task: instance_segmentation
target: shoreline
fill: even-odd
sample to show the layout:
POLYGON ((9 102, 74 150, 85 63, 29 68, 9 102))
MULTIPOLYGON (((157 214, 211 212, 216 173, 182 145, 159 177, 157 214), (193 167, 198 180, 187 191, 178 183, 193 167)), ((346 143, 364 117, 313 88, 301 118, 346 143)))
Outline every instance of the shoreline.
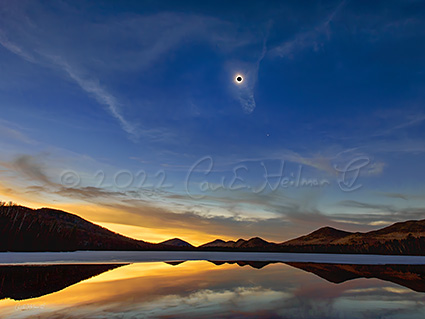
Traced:
POLYGON ((387 265, 392 264, 403 265, 425 265, 425 256, 380 255, 337 254, 290 253, 268 252, 209 252, 201 251, 197 252, 191 251, 76 251, 74 252, 0 252, 0 265, 24 265, 53 264, 120 263, 157 262, 194 261, 247 261, 282 262, 300 262, 319 263, 342 264, 377 265, 387 265))

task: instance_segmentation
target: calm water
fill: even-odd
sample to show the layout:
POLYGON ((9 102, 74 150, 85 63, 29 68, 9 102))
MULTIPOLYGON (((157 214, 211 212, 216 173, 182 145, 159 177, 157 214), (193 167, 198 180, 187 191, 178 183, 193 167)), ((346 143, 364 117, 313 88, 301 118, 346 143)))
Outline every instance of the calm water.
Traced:
POLYGON ((126 264, 89 264, 0 266, 0 318, 6 318, 425 318, 425 266, 417 265, 360 265, 340 264, 261 262, 186 261, 181 263, 149 262, 126 264))

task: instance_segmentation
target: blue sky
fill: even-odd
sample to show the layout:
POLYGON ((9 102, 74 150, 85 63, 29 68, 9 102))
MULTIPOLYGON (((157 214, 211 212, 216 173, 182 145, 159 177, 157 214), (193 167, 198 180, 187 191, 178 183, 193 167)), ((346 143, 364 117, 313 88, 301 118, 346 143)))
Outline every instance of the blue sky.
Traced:
POLYGON ((194 1, 125 1, 118 3, 106 1, 0 1, 0 175, 0 193, 5 200, 14 200, 27 205, 66 208, 86 218, 133 236, 153 241, 178 236, 197 242, 216 237, 230 238, 258 236, 277 241, 293 237, 326 225, 352 230, 368 230, 401 220, 425 218, 424 200, 425 102, 425 4, 420 1, 330 1, 302 3, 293 1, 246 2, 194 1), (240 85, 234 81, 238 73, 245 79, 240 85), (265 169, 274 177, 266 184, 265 169))

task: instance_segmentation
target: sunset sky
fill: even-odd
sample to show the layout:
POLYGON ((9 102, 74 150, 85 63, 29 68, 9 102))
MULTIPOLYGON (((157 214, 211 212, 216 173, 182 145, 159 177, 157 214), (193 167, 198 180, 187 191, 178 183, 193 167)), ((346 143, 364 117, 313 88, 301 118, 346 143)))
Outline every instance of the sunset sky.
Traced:
POLYGON ((327 225, 351 231, 364 231, 379 228, 398 221, 425 218, 425 3, 421 1, 320 1, 315 2, 279 1, 0 1, 0 199, 36 208, 48 207, 66 210, 110 229, 135 238, 156 242, 177 237, 199 244, 218 238, 231 239, 261 237, 267 240, 281 242, 327 225), (241 84, 234 80, 237 75, 244 77, 241 84))

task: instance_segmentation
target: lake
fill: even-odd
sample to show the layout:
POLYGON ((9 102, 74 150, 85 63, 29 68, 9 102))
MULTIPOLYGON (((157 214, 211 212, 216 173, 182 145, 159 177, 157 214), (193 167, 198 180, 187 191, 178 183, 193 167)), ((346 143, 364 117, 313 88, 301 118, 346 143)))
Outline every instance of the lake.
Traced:
POLYGON ((257 318, 425 318, 425 266, 422 257, 300 254, 238 253, 219 253, 139 252, 78 252, 74 253, 0 253, 0 318, 257 318), (25 255, 31 264, 25 263, 25 255))

